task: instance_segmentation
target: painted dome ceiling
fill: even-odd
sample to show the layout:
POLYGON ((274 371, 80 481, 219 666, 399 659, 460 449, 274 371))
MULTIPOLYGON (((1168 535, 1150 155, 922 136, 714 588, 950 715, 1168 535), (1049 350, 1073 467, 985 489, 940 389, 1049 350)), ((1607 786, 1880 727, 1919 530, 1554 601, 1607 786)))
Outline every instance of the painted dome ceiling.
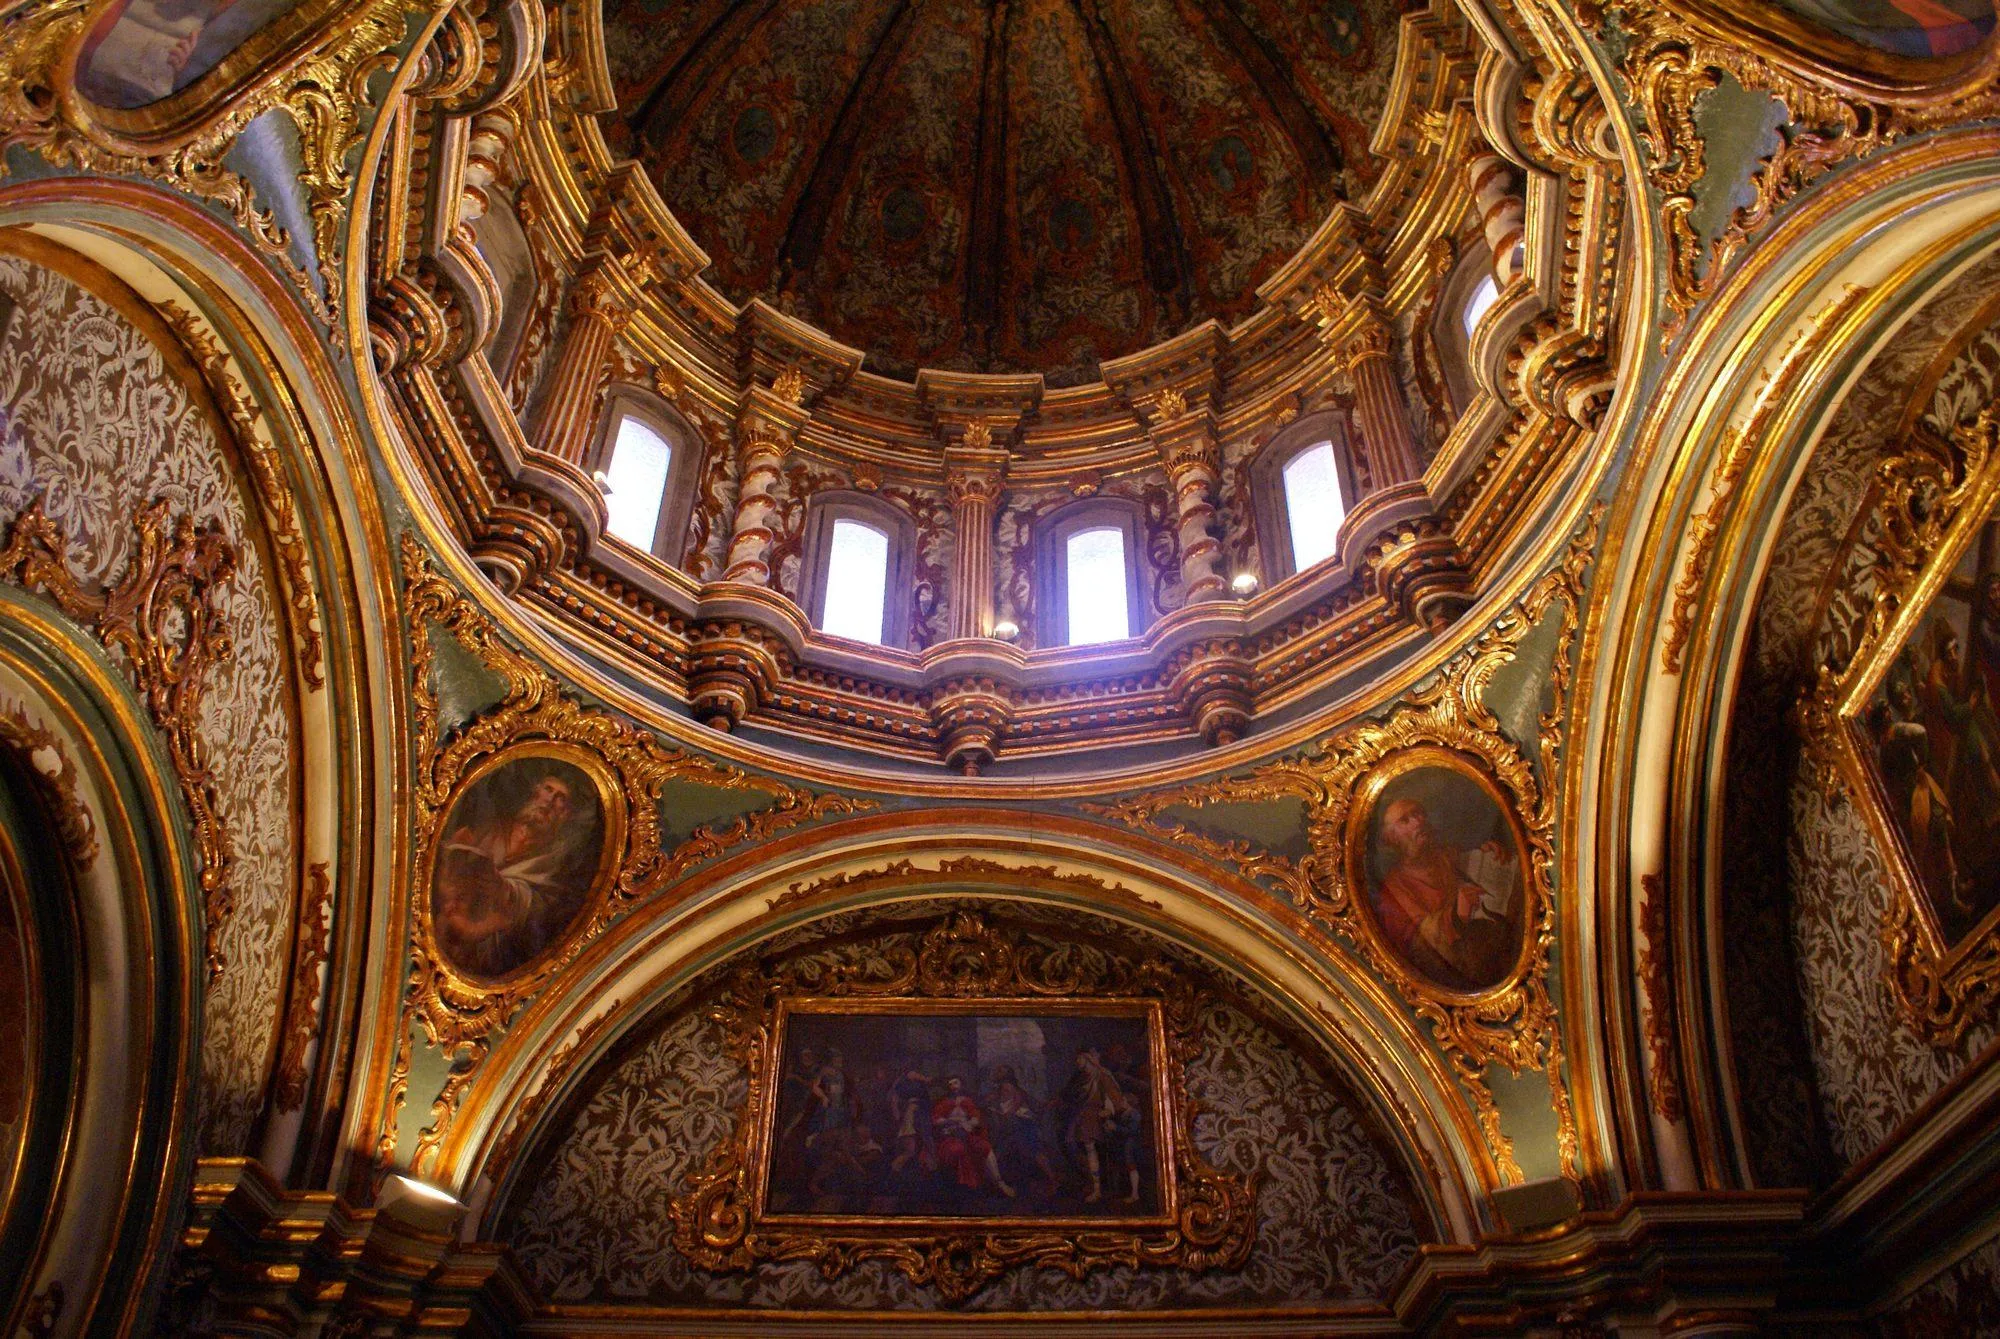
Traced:
POLYGON ((1300 4, 1258 0, 606 0, 604 37, 619 107, 607 128, 616 146, 642 160, 670 206, 713 261, 708 276, 736 301, 759 296, 867 352, 871 370, 908 377, 921 365, 959 370, 1043 372, 1056 385, 1094 378, 1096 361, 1135 352, 1208 317, 1233 322, 1253 308, 1255 288, 1313 232, 1337 197, 1373 180, 1367 140, 1387 91, 1397 36, 1390 0, 1300 4))

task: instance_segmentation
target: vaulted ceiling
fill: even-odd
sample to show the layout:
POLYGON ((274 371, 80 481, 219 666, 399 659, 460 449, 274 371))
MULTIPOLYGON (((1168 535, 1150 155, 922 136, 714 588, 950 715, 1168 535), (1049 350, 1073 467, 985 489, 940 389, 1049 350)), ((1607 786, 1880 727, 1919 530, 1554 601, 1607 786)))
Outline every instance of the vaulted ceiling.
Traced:
POLYGON ((1257 0, 612 0, 603 20, 618 109, 607 128, 615 144, 642 159, 670 206, 712 258, 711 278, 739 301, 758 294, 869 353, 872 370, 907 377, 918 367, 1046 373, 1053 385, 1094 378, 1096 361, 1130 353, 1210 317, 1232 322, 1254 307, 1256 286, 1309 236, 1342 192, 1357 194, 1375 174, 1367 137, 1388 89, 1397 20, 1389 0, 1297 5, 1257 0))

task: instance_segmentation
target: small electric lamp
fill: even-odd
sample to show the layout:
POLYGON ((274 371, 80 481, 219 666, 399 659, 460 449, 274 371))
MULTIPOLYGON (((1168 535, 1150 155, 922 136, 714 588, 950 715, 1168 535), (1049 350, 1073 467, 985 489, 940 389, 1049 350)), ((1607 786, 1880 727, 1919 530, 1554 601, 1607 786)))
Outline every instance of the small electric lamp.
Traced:
POLYGON ((1011 620, 1000 620, 993 626, 992 635, 999 639, 1011 642, 1019 636, 1020 629, 1016 623, 1011 620))
POLYGON ((1231 589, 1240 598, 1246 598, 1255 593, 1259 585, 1259 580, 1255 574, 1248 571, 1237 573, 1231 583, 1231 589))
POLYGON ((612 483, 606 472, 601 469, 593 472, 592 478, 602 494, 608 497, 613 493, 612 483))

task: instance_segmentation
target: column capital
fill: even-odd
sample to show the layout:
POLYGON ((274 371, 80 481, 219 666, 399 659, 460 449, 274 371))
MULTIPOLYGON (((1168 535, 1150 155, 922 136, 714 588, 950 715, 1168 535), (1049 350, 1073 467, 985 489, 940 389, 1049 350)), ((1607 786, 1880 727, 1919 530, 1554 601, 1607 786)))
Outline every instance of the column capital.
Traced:
POLYGON ((620 330, 630 321, 636 306, 637 286, 623 264, 607 252, 588 253, 567 295, 567 307, 572 320, 596 318, 606 322, 615 331, 620 330))

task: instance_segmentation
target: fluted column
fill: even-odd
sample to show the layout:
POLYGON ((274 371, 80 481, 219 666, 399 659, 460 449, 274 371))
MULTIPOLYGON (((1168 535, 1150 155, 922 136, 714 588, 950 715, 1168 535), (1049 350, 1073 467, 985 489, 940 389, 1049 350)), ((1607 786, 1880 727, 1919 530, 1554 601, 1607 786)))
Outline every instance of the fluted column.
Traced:
POLYGON ((1420 477, 1421 469, 1403 391, 1393 356, 1393 332, 1379 311, 1365 300, 1353 303, 1338 345, 1355 390, 1355 419, 1368 459, 1370 480, 1375 488, 1385 488, 1420 477))
POLYGON ((592 438, 600 379, 618 335, 632 312, 619 264, 609 257, 600 256, 588 263, 569 291, 570 323, 564 346, 539 407, 534 440, 542 451, 584 467, 592 438))
POLYGON ((1485 238, 1493 258, 1493 269, 1496 282, 1504 288, 1518 273, 1518 254, 1524 237, 1525 209, 1512 167, 1497 155, 1488 153, 1472 158, 1467 167, 1469 185, 1481 216, 1485 238))
POLYGON ((1007 460, 1006 450, 992 448, 992 429, 985 422, 973 422, 960 441, 945 450, 945 479, 954 519, 954 539, 951 578, 951 638, 989 637, 993 627, 993 522, 1007 460))
POLYGON ((1222 547, 1214 533, 1215 497, 1219 485, 1220 462, 1212 418, 1204 411, 1189 412, 1181 393, 1169 390, 1155 403, 1156 417, 1152 435, 1175 495, 1181 576, 1187 604, 1225 598, 1228 583, 1220 570, 1222 547))
POLYGON ((738 419, 739 487, 724 580, 766 586, 772 583, 769 556, 774 536, 771 524, 777 509, 775 493, 784 456, 807 414, 798 406, 803 397, 803 383, 787 375, 775 389, 753 386, 738 419))

